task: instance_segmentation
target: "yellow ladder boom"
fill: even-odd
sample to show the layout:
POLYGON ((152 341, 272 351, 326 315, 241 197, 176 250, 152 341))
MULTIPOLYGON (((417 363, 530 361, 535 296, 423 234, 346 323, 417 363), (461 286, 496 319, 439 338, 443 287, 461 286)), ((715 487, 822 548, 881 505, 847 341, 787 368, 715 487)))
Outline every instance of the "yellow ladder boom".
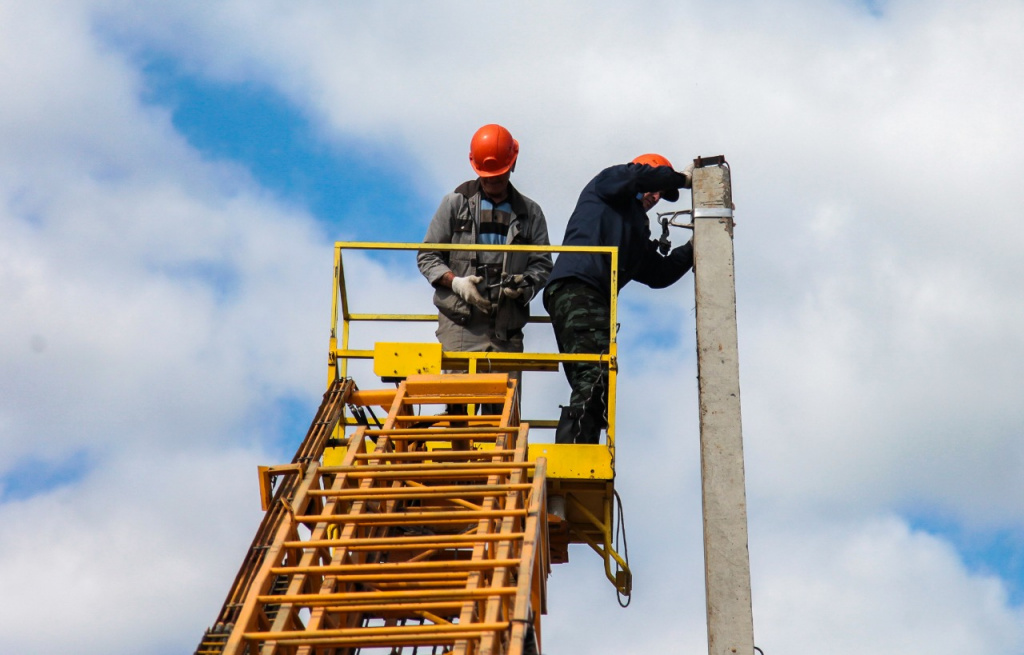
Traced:
POLYGON ((214 627, 207 631, 195 654, 335 654, 360 652, 494 654, 540 653, 540 615, 545 612, 548 560, 545 459, 528 462, 528 424, 520 424, 516 383, 503 374, 410 376, 394 390, 359 392, 349 379, 333 383, 292 465, 260 469, 267 513, 214 627), (359 425, 346 440, 337 467, 320 463, 347 407, 384 405, 389 413, 379 426, 359 425), (416 414, 415 407, 499 404, 500 415, 416 414), (269 494, 272 479, 280 480, 275 494, 269 494))

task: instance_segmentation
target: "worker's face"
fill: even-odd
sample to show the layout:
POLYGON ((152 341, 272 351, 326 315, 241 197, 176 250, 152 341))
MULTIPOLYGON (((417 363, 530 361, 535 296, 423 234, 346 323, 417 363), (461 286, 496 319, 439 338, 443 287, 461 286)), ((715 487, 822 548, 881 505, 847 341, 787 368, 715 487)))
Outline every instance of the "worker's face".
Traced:
POLYGON ((480 177, 481 187, 485 195, 494 203, 499 203, 505 200, 508 195, 509 180, 511 171, 502 175, 493 177, 480 177))
POLYGON ((657 204, 661 197, 661 192, 648 192, 643 194, 641 200, 644 211, 647 212, 657 204))

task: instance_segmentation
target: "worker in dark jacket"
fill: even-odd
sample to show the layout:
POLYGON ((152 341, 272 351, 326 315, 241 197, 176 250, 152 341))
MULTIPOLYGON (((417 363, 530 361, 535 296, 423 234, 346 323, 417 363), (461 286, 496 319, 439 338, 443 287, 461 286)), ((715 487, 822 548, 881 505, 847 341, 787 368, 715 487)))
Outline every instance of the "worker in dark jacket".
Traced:
MULTIPOLYGON (((647 213, 661 198, 673 202, 679 199, 679 188, 690 188, 690 166, 682 172, 675 171, 666 157, 647 153, 627 164, 612 166, 600 172, 583 190, 566 228, 563 245, 582 246, 618 246, 618 291, 632 279, 657 289, 674 283, 693 267, 692 243, 675 248, 665 257, 658 250, 658 242, 652 239, 647 213)), ((565 252, 558 256, 543 296, 544 305, 551 317, 560 353, 606 353, 610 340, 610 256, 606 254, 565 252)), ((599 443, 600 432, 607 424, 607 369, 597 363, 565 363, 564 370, 572 390, 569 406, 563 406, 556 434, 556 443, 599 443)))

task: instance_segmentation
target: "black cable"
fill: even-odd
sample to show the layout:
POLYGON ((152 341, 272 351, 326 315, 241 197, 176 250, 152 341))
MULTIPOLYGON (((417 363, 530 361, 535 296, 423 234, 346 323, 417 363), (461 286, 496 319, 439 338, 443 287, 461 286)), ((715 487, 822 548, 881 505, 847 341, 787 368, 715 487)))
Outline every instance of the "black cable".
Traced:
POLYGON ((348 410, 356 421, 358 425, 365 426, 369 426, 363 407, 348 403, 348 410))
MULTIPOLYGON (((620 495, 616 490, 613 491, 616 504, 616 512, 618 516, 614 547, 616 552, 619 552, 619 538, 621 537, 623 547, 621 552, 622 556, 626 563, 627 571, 629 562, 628 551, 624 521, 624 512, 620 495)), ((617 600, 621 608, 628 607, 631 601, 631 595, 625 595, 625 603, 622 602, 623 595, 616 585, 617 600)), ((620 572, 619 564, 616 560, 616 573, 620 572)))
POLYGON ((366 406, 366 409, 369 413, 377 427, 379 428, 383 427, 381 422, 376 415, 371 406, 366 406))

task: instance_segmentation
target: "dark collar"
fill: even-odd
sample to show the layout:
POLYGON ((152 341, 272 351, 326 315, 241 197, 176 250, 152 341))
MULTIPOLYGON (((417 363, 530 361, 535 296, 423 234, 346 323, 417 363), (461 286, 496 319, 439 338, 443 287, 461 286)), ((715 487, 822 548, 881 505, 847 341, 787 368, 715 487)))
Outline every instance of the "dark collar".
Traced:
MULTIPOLYGON (((506 200, 510 205, 514 214, 524 216, 528 214, 528 210, 523 197, 510 182, 506 200)), ((468 199, 474 196, 483 196, 482 189, 479 178, 462 183, 454 191, 468 199)))

